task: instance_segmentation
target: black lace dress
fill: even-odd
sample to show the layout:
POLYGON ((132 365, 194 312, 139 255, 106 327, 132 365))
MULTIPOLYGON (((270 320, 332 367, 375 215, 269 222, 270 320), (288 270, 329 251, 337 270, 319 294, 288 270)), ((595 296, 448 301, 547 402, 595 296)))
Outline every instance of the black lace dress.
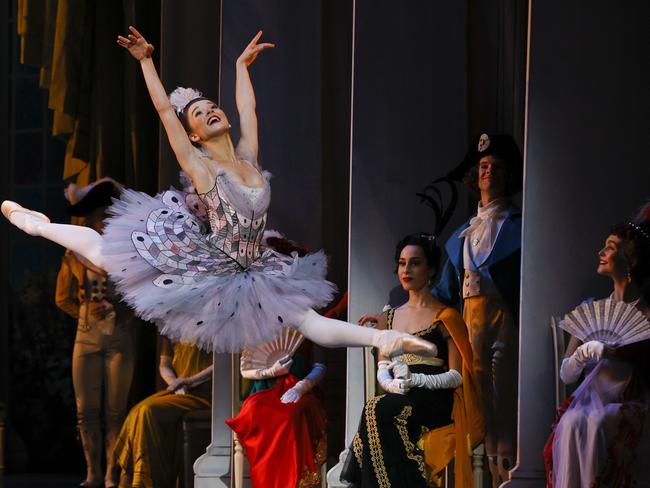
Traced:
MULTIPOLYGON (((405 488, 427 487, 428 471, 424 461, 424 454, 417 446, 417 442, 423 433, 452 423, 453 389, 430 390, 423 388, 413 388, 405 395, 389 393, 371 399, 365 405, 357 434, 355 436, 341 476, 342 480, 352 483, 354 487, 405 488)), ((431 326, 414 334, 435 344, 438 349, 438 358, 425 358, 411 354, 402 355, 401 360, 408 364, 411 372, 431 375, 443 373, 448 370, 448 352, 447 341, 443 334, 440 320, 435 320, 431 326)), ((392 328, 394 309, 388 312, 388 328, 392 328)))

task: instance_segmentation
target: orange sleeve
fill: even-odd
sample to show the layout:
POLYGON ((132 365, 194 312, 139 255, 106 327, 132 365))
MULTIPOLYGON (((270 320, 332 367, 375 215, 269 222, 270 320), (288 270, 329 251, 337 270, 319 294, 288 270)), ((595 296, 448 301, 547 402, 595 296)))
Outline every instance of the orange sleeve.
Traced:
POLYGON ((62 260, 61 266, 58 273, 55 297, 55 302, 58 307, 67 314, 76 319, 79 319, 79 302, 77 298, 78 288, 79 284, 73 272, 70 256, 67 251, 62 260))

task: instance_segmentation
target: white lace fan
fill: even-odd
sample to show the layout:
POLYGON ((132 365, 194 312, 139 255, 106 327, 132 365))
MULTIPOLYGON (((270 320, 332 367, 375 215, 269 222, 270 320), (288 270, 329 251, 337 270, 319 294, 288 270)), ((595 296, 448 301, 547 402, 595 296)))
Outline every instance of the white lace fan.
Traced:
POLYGON ((561 328, 585 342, 592 340, 598 340, 610 346, 621 346, 644 340, 650 339, 650 322, 635 306, 610 298, 583 303, 566 315, 559 324, 561 328))
POLYGON ((255 370, 267 368, 271 366, 279 359, 285 356, 292 356, 296 351, 304 339, 303 335, 299 333, 296 329, 289 327, 285 327, 280 335, 275 339, 271 341, 250 349, 245 349, 241 354, 241 370, 255 370))

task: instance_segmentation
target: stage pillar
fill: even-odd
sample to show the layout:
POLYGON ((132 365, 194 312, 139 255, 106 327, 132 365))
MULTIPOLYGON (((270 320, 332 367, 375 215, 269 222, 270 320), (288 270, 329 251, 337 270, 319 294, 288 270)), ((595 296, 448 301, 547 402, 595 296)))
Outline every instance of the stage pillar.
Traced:
POLYGON ((603 246, 610 224, 628 221, 649 196, 650 166, 647 161, 650 120, 647 114, 650 103, 650 66, 644 62, 650 40, 646 19, 650 18, 650 3, 614 3, 603 0, 567 3, 559 0, 530 1, 525 180, 523 204, 523 242, 519 384, 519 442, 518 462, 507 487, 545 487, 545 475, 542 452, 555 413, 554 394, 553 348, 549 324, 552 315, 562 315, 589 297, 605 298, 612 290, 611 280, 597 275, 598 250, 603 246))

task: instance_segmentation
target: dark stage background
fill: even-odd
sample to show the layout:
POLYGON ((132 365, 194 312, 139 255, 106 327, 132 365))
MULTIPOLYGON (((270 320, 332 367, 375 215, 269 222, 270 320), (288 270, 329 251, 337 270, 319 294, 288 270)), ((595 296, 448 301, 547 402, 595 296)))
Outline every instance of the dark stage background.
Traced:
MULTIPOLYGON (((156 45, 155 60, 167 89, 180 85, 196 86, 209 96, 218 98, 236 125, 233 95, 234 59, 259 28, 278 48, 263 55, 252 68, 260 118, 261 163, 275 175, 269 226, 312 248, 323 247, 331 258, 330 278, 344 291, 348 286, 348 229, 355 230, 357 250, 367 249, 376 263, 389 267, 394 236, 412 228, 429 229, 430 216, 413 197, 427 181, 446 172, 462 156, 468 136, 479 130, 514 130, 521 140, 521 92, 502 87, 504 77, 521 88, 522 47, 511 39, 526 30, 519 21, 523 2, 477 3, 444 2, 437 10, 426 0, 401 5, 394 2, 357 2, 355 47, 353 51, 353 1, 195 1, 191 8, 174 1, 151 2, 132 0, 112 7, 112 11, 94 11, 69 0, 68 19, 74 19, 72 6, 84 13, 85 31, 71 20, 66 27, 71 42, 93 40, 83 53, 94 52, 93 63, 85 63, 79 50, 70 53, 68 84, 84 82, 86 94, 77 105, 84 130, 73 133, 84 142, 73 145, 76 158, 64 158, 65 144, 47 135, 57 120, 47 113, 48 92, 37 89, 43 71, 20 64, 20 37, 11 36, 2 53, 7 75, 2 78, 3 95, 11 109, 2 133, 10 164, 4 166, 2 194, 46 211, 54 220, 64 220, 63 178, 81 180, 110 175, 149 193, 177 183, 177 168, 165 137, 161 134, 136 64, 113 45, 115 34, 133 23, 156 45), (350 221, 350 134, 356 134, 352 165, 365 165, 368 179, 356 185, 356 201, 386 205, 379 220, 354 208, 357 216, 350 221), (23 145, 17 117, 33 117, 37 112, 43 120, 38 126, 39 145, 23 145), (58 149, 58 153, 21 154, 44 144, 58 149), (403 221, 404 201, 417 210, 407 226, 403 221), (500 19, 498 30, 478 20, 487 15, 500 19), (383 232, 367 231, 371 223, 385 222, 383 232), (483 83, 468 82, 480 70, 483 83), (112 157, 105 156, 109 137, 112 157), (357 99, 353 105, 351 95, 354 87, 357 99)), ((78 469, 81 465, 80 449, 74 437, 74 409, 69 378, 69 360, 74 327, 52 304, 53 282, 62 249, 22 234, 4 225, 2 259, 14 267, 3 267, 3 328, 2 399, 8 400, 7 468, 14 471, 78 469), (33 432, 52 422, 42 405, 41 388, 14 394, 18 381, 15 356, 23 348, 29 356, 25 374, 43 376, 36 365, 55 355, 59 364, 61 416, 49 436, 62 441, 45 456, 36 442, 27 440, 13 416, 20 413, 16 406, 30 400, 45 418, 29 416, 33 432), (13 331, 21 322, 61 324, 44 328, 58 341, 46 340, 50 348, 37 353, 30 343, 19 346, 13 331), (37 278, 38 301, 26 305, 20 300, 33 273, 37 278), (20 318, 25 311, 49 314, 55 318, 20 318)), ((317 349, 315 355, 329 365, 324 387, 330 420, 330 461, 343 449, 345 402, 345 350, 324 351, 317 349)), ((151 326, 142 325, 140 379, 132 395, 134 402, 155 388, 155 343, 151 326)), ((2 13, 8 32, 16 32, 21 9, 35 4, 13 0, 2 13)), ((392 275, 379 270, 382 297, 392 285, 392 275)), ((463 201, 457 221, 468 211, 463 201)), ((61 111, 76 113, 69 105, 61 111)))

